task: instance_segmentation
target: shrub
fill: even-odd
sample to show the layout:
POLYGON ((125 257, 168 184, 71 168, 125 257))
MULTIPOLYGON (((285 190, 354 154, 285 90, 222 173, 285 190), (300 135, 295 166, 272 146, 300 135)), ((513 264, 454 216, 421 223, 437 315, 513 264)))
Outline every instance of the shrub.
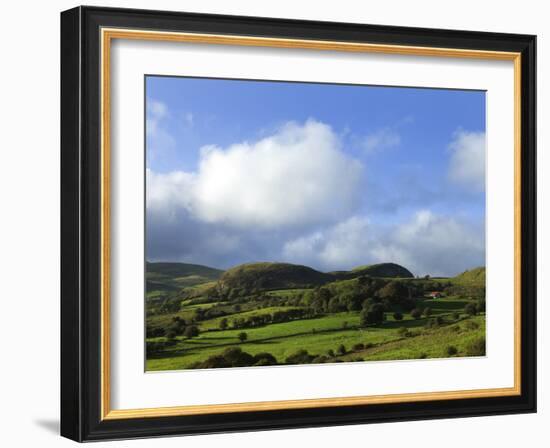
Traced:
POLYGON ((324 355, 320 355, 316 357, 310 362, 315 363, 325 363, 330 359, 326 356, 324 355))
POLYGON ((416 307, 416 302, 412 299, 407 298, 407 299, 402 300, 400 304, 401 307, 404 311, 409 312, 416 307))
POLYGON ((241 332, 238 334, 238 338, 241 343, 247 340, 248 336, 246 332, 241 332))
POLYGON ((155 328, 147 327, 146 330, 146 337, 149 338, 160 337, 165 336, 165 330, 162 328, 155 328))
POLYGON ((437 327, 437 325, 435 321, 435 319, 427 319, 424 325, 424 328, 432 328, 437 327))
POLYGON ((460 316, 460 314, 456 311, 452 313, 452 319, 456 321, 457 320, 459 320, 460 316))
POLYGON ((413 319, 420 319, 422 315, 422 311, 420 309, 416 308, 412 310, 411 310, 410 314, 413 319))
POLYGON ((426 307, 423 311, 424 316, 426 317, 430 317, 432 314, 432 309, 430 307, 426 307))
POLYGON ((484 336, 472 340, 469 344, 467 344, 465 351, 467 356, 484 356, 486 353, 486 341, 484 336))
POLYGON ((354 345, 353 346, 352 348, 354 351, 358 351, 364 349, 364 344, 362 343, 358 343, 354 345))
POLYGON ((221 318, 219 326, 221 330, 223 330, 227 329, 228 325, 228 319, 226 318, 221 318))
POLYGON ((166 332, 165 337, 169 340, 174 340, 176 338, 177 334, 177 332, 173 329, 171 329, 166 332))
POLYGON ((243 351, 240 347, 232 347, 226 349, 220 354, 211 356, 202 362, 197 362, 188 367, 194 369, 214 368, 241 367, 256 365, 264 365, 257 362, 265 362, 269 354, 263 354, 260 360, 248 353, 243 351))
POLYGON ((477 314, 477 309, 476 304, 472 303, 468 303, 464 308, 464 312, 467 314, 472 316, 477 314))
POLYGON ((277 359, 271 354, 266 352, 262 352, 255 355, 254 356, 254 365, 259 366, 263 366, 276 365, 277 363, 277 359))
POLYGON ((483 312, 485 312, 486 308, 486 303, 484 298, 479 298, 476 304, 476 309, 478 313, 483 312))
POLYGON ((368 342, 370 343, 366 343, 364 347, 365 349, 369 349, 374 347, 375 345, 374 343, 368 342))
POLYGON ((423 352, 418 355, 418 359, 424 359, 428 358, 428 354, 424 352, 423 352))
POLYGON ((360 321, 362 326, 366 326, 370 324, 374 324, 375 325, 383 323, 385 317, 384 312, 384 306, 380 304, 374 303, 376 304, 371 305, 367 308, 362 310, 360 316, 360 321))
POLYGON ((394 320, 399 321, 401 321, 403 318, 403 314, 400 312, 394 312, 393 316, 394 320))
POLYGON ((205 361, 192 364, 189 368, 202 368, 200 369, 209 368, 220 368, 231 367, 222 355, 213 355, 206 359, 205 361))
POLYGON ((342 355, 346 354, 346 349, 344 345, 342 343, 338 348, 337 353, 338 351, 338 354, 342 355))
POLYGON ((188 338, 192 338, 197 336, 199 335, 199 331, 197 327, 193 325, 186 327, 184 332, 184 336, 188 338))
POLYGON ((409 332, 408 328, 404 327, 399 327, 397 331, 398 335, 402 337, 406 337, 409 336, 410 332, 409 332))
POLYGON ((331 349, 330 348, 327 352, 327 355, 331 357, 334 357, 335 356, 335 352, 331 349))
POLYGON ((425 328, 437 328, 443 324, 444 323, 444 319, 440 316, 436 316, 438 317, 428 319, 425 324, 425 328))
POLYGON ((449 346, 446 348, 446 352, 447 356, 454 356, 458 353, 458 349, 454 346, 449 346))
POLYGON ((163 351, 163 350, 166 346, 166 343, 162 342, 146 342, 146 357, 148 358, 163 351))
POLYGON ((315 356, 309 354, 307 350, 302 349, 298 351, 286 358, 285 362, 288 364, 306 364, 311 363, 315 356))
POLYGON ((255 363, 255 358, 248 353, 243 351, 240 347, 232 347, 228 348, 222 352, 222 355, 229 365, 233 367, 241 367, 250 366, 255 363))

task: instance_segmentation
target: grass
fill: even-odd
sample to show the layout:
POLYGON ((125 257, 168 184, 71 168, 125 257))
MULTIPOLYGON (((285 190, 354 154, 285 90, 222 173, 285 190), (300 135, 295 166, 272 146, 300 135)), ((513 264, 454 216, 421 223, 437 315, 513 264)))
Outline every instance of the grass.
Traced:
POLYGON ((468 356, 468 346, 474 341, 485 336, 485 316, 474 316, 476 317, 467 318, 461 323, 445 326, 431 330, 425 330, 417 336, 409 337, 403 337, 398 340, 383 344, 361 351, 341 357, 339 358, 344 361, 350 361, 359 357, 369 361, 380 360, 400 360, 426 358, 443 358, 448 357, 447 350, 448 347, 456 347, 458 352, 455 356, 468 356), (478 325, 478 328, 469 329, 464 326, 465 321, 474 322, 478 325))
POLYGON ((266 295, 270 296, 281 297, 286 297, 293 296, 299 293, 300 293, 311 290, 307 288, 291 288, 293 289, 288 289, 276 290, 268 291, 267 290, 266 295))
MULTIPOLYGON (((485 333, 484 316, 468 317, 462 316, 460 323, 447 325, 434 329, 425 329, 426 318, 414 320, 407 314, 402 322, 396 322, 391 313, 387 313, 385 323, 380 326, 359 329, 359 312, 347 312, 328 315, 322 317, 268 325, 263 327, 248 329, 235 329, 212 331, 205 331, 195 338, 191 339, 179 337, 176 344, 168 349, 159 356, 147 359, 147 370, 172 370, 183 369, 195 362, 204 360, 210 356, 218 354, 228 347, 239 346, 245 351, 254 355, 261 352, 270 352, 281 363, 290 355, 301 349, 306 349, 312 355, 326 355, 329 350, 336 352, 341 344, 349 351, 355 344, 366 344, 371 348, 337 357, 332 360, 350 361, 359 357, 366 360, 409 359, 422 357, 434 358, 447 356, 445 350, 450 345, 456 346, 459 354, 464 353, 468 344, 474 339, 485 333), (416 336, 405 337, 397 331, 399 327, 406 327, 416 336), (237 335, 243 331, 247 332, 248 340, 240 344, 237 335), (464 323, 468 321, 476 322, 470 330, 464 323)), ((441 306, 437 308, 427 300, 434 311, 434 315, 445 315, 447 321, 451 321, 449 314, 449 304, 464 306, 461 301, 441 300, 441 306)), ((205 329, 219 327, 219 318, 202 323, 205 329)), ((238 314, 262 313, 275 311, 281 307, 273 307, 238 314)))

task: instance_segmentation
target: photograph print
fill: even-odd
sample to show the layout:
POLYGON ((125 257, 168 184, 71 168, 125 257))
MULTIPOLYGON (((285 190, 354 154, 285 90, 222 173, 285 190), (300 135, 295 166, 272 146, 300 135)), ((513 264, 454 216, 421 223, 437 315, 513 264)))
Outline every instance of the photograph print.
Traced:
POLYGON ((294 82, 145 76, 146 243, 145 264, 146 371, 409 360, 485 356, 485 150, 486 96, 485 91, 294 82))

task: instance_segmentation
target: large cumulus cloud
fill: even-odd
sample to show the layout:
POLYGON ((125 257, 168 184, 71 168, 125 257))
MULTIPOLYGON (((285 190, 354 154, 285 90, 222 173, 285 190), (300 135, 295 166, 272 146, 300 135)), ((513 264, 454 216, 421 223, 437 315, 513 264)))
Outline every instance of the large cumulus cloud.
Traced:
POLYGON ((287 242, 284 247, 285 257, 291 261, 319 266, 327 270, 348 268, 361 264, 384 262, 395 262, 406 267, 417 275, 454 275, 468 268, 485 264, 485 238, 483 226, 477 221, 438 214, 428 210, 420 210, 400 224, 375 224, 363 217, 352 217, 340 223, 287 242))
POLYGON ((157 173, 147 170, 147 251, 149 259, 173 257, 213 263, 219 265, 223 260, 227 263, 257 259, 263 255, 274 256, 269 243, 282 248, 286 239, 295 237, 300 231, 333 223, 352 214, 358 206, 361 193, 359 187, 363 169, 360 163, 343 152, 340 139, 328 125, 314 120, 309 120, 302 124, 291 122, 285 124, 274 134, 254 142, 244 142, 226 147, 210 146, 202 148, 197 172, 185 172, 157 173))
POLYGON ((339 139, 328 125, 310 119, 302 125, 291 122, 286 124, 275 134, 255 142, 244 142, 224 148, 213 146, 203 147, 197 173, 175 172, 167 174, 148 173, 148 207, 153 211, 164 208, 172 210, 175 206, 184 208, 197 219, 209 223, 222 223, 236 227, 277 228, 292 226, 303 226, 334 221, 350 213, 357 204, 359 182, 362 170, 361 164, 343 153, 339 139))

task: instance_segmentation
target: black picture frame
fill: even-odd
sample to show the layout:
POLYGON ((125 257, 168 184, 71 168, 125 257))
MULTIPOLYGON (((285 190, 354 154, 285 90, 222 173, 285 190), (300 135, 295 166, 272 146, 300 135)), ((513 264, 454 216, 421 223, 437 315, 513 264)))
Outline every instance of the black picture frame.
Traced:
POLYGON ((78 7, 61 13, 61 375, 61 436, 80 441, 291 428, 536 412, 536 54, 536 36, 525 35, 324 22, 92 7, 78 7), (521 357, 521 395, 511 396, 327 407, 108 420, 101 419, 101 266, 100 103, 100 31, 102 27, 313 40, 513 52, 521 53, 521 357))

